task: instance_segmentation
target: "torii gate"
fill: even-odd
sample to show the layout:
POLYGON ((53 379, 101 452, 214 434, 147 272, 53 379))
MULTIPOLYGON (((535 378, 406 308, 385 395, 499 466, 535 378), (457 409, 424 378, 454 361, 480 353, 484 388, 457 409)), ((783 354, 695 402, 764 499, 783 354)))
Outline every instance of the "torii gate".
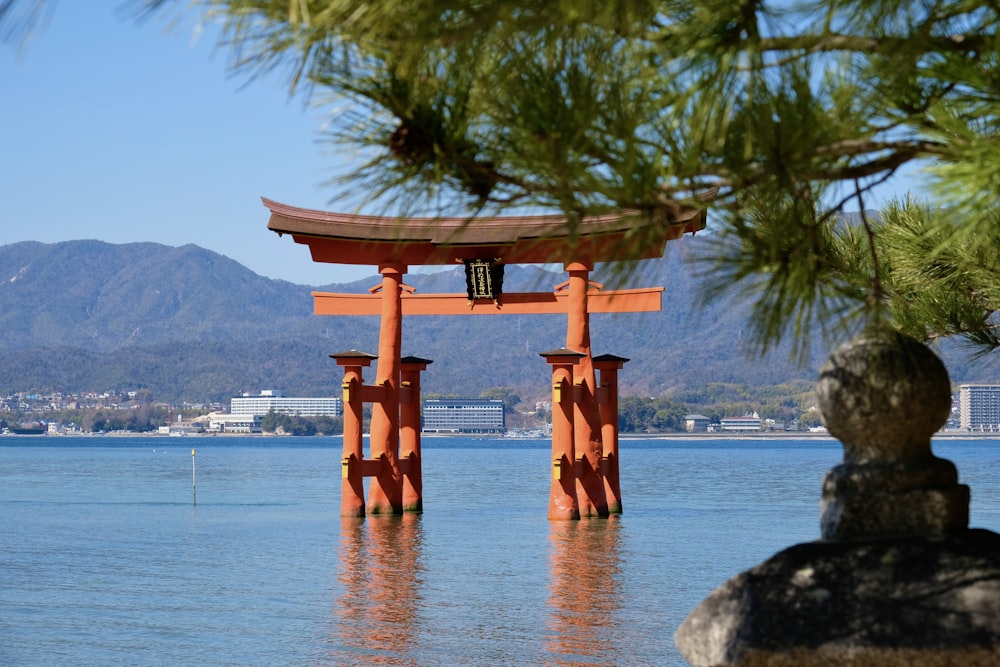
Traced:
POLYGON ((596 262, 615 261, 637 225, 646 225, 645 244, 631 259, 661 258, 666 242, 705 228, 705 211, 690 207, 656 223, 627 214, 585 218, 579 221, 570 240, 563 216, 527 216, 469 220, 464 218, 398 218, 354 215, 298 208, 261 198, 271 214, 267 228, 309 247, 313 261, 377 266, 383 280, 367 294, 312 293, 316 315, 380 315, 378 356, 355 351, 330 354, 343 369, 344 422, 342 516, 365 516, 364 478, 372 477, 366 511, 373 514, 422 511, 419 376, 431 360, 401 356, 402 316, 412 315, 568 314, 566 347, 540 353, 552 367, 552 476, 548 517, 557 520, 621 513, 617 413, 617 373, 628 359, 611 355, 591 356, 589 313, 660 311, 663 287, 608 291, 588 279, 596 262), (562 263, 569 279, 550 292, 501 293, 503 264, 562 263), (465 263, 468 294, 418 294, 402 280, 410 265, 450 265, 465 263), (369 459, 363 456, 361 415, 364 402, 372 403, 369 459), (362 370, 378 358, 376 383, 365 385, 362 370))

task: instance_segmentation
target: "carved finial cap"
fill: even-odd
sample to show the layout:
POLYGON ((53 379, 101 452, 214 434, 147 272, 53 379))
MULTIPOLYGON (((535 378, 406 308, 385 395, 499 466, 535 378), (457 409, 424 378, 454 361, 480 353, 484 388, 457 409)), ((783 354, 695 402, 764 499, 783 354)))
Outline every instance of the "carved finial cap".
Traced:
POLYGON ((930 437, 945 424, 951 409, 951 388, 947 370, 939 358, 925 345, 910 337, 891 331, 866 332, 838 348, 821 369, 816 391, 822 417, 829 432, 844 444, 846 461, 859 463, 873 461, 893 462, 930 456, 930 437))

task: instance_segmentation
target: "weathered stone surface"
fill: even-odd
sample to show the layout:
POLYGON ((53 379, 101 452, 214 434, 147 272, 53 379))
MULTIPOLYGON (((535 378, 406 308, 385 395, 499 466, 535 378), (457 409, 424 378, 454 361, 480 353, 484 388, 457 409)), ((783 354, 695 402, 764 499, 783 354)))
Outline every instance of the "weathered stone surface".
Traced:
POLYGON ((891 463, 843 464, 829 470, 824 480, 821 504, 821 537, 826 540, 850 540, 876 536, 939 535, 964 529, 968 526, 970 493, 969 486, 958 484, 958 473, 953 463, 945 459, 929 457, 891 463))
POLYGON ((951 389, 946 369, 932 350, 911 338, 889 331, 867 333, 838 348, 821 370, 817 393, 821 412, 829 431, 843 442, 845 462, 831 470, 824 481, 821 508, 821 538, 828 540, 849 540, 880 536, 939 535, 968 527, 969 488, 958 483, 958 474, 953 463, 933 456, 930 437, 945 423, 951 408, 951 389))
POLYGON ((695 667, 723 666, 844 665, 943 665, 958 667, 1000 664, 1000 535, 986 530, 967 530, 945 536, 807 543, 794 546, 734 578, 712 593, 683 623, 674 637, 682 654, 695 667))
POLYGON ((951 409, 951 389, 947 371, 938 357, 927 347, 914 339, 891 332, 876 332, 862 335, 837 349, 821 369, 816 391, 821 413, 829 432, 843 443, 845 451, 844 462, 863 463, 871 461, 889 462, 931 456, 930 438, 946 421, 951 409))
POLYGON ((968 528, 969 488, 959 483, 955 465, 932 454, 931 438, 948 417, 951 401, 949 377, 941 361, 922 343, 889 331, 869 332, 836 350, 821 372, 817 393, 825 425, 844 444, 844 462, 829 471, 824 481, 821 509, 822 542, 796 545, 729 581, 710 595, 683 623, 674 637, 679 649, 694 667, 735 666, 940 666, 959 667, 1000 666, 1000 534, 968 528))

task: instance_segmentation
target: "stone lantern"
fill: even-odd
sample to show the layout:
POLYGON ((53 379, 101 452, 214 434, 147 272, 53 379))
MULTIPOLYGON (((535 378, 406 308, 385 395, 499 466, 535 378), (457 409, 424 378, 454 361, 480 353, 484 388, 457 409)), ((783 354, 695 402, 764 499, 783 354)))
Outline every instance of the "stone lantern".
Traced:
POLYGON ((1000 665, 1000 534, 968 528, 969 487, 959 484, 955 465, 932 454, 931 437, 944 425, 952 405, 950 384, 944 364, 924 344, 893 332, 867 332, 836 350, 821 370, 817 394, 825 425, 844 445, 844 461, 826 474, 821 499, 821 540, 793 546, 718 587, 683 623, 674 636, 679 650, 693 666, 821 666, 840 665, 886 667, 921 665, 968 667, 1000 665))

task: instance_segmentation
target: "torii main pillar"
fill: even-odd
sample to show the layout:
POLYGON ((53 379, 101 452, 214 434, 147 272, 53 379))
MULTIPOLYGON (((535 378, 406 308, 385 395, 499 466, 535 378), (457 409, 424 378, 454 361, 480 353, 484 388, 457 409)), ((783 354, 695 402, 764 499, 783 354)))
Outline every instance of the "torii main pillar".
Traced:
POLYGON ((594 369, 592 361, 588 305, 589 275, 593 265, 583 262, 573 262, 564 266, 569 275, 568 286, 568 314, 566 348, 583 353, 579 363, 573 368, 574 399, 573 420, 574 442, 578 471, 576 479, 581 517, 609 516, 609 505, 600 473, 603 448, 594 369))
POLYGON ((398 263, 386 263, 379 266, 381 277, 381 317, 376 385, 383 388, 383 395, 380 401, 373 402, 370 431, 371 458, 384 460, 379 473, 375 476, 369 489, 368 512, 372 514, 400 513, 402 509, 402 476, 399 466, 399 402, 402 329, 402 314, 400 298, 406 267, 398 263))

